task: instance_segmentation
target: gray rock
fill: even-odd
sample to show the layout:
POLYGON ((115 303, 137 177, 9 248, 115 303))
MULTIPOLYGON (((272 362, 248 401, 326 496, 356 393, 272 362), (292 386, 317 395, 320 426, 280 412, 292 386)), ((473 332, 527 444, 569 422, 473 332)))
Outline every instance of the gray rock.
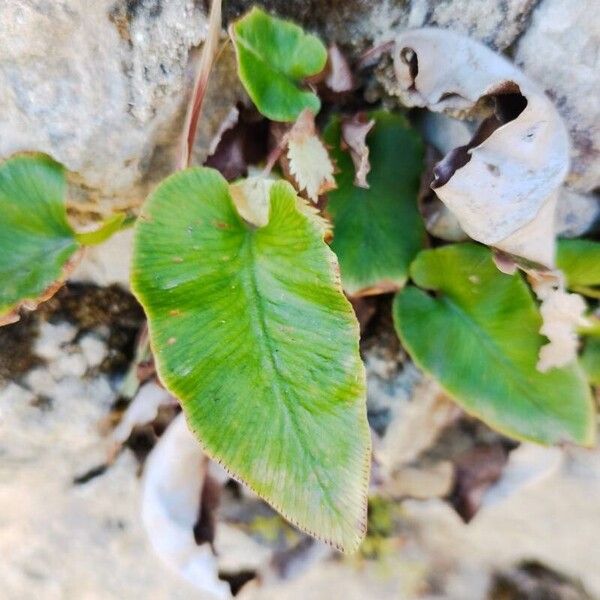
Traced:
POLYGON ((106 212, 117 205, 131 206, 141 203, 149 185, 164 174, 157 167, 157 152, 168 156, 181 129, 182 109, 189 88, 186 70, 190 48, 202 41, 206 27, 206 18, 198 2, 183 0, 178 2, 109 0, 24 0, 0 3, 0 131, 0 157, 4 158, 16 152, 30 150, 46 152, 67 166, 76 185, 71 198, 93 201, 90 211, 103 211, 99 201, 107 199, 106 212))
MULTIPOLYGON (((393 39, 403 28, 428 25, 454 29, 469 34, 496 49, 504 49, 513 42, 526 25, 529 14, 535 4, 535 0, 481 0, 474 2, 467 0, 383 0, 375 3, 370 0, 291 0, 284 2, 280 0, 264 0, 259 4, 281 16, 293 19, 322 35, 329 41, 335 41, 355 55, 374 43, 393 39)), ((224 4, 225 19, 233 19, 255 4, 254 0, 233 0, 224 4)))
POLYGON ((518 42, 514 60, 525 72, 542 85, 553 99, 569 128, 573 147, 571 171, 569 182, 576 191, 589 192, 600 186, 600 79, 597 72, 600 61, 600 21, 597 17, 598 5, 594 0, 543 0, 533 13, 530 27, 518 42))
POLYGON ((466 34, 483 42, 494 49, 503 50, 509 47, 523 30, 527 24, 529 15, 537 0, 485 0, 477 2, 466 0, 412 0, 409 22, 409 27, 438 26, 466 34))
MULTIPOLYGON (((69 169, 72 186, 69 197, 74 214, 83 222, 118 208, 134 208, 140 205, 149 190, 174 168, 177 144, 190 87, 190 50, 202 42, 207 27, 203 4, 193 0, 170 2, 162 0, 24 0, 0 3, 0 106, 0 159, 17 152, 33 150, 49 153, 69 169)), ((397 30, 427 23, 464 30, 496 47, 505 47, 519 34, 533 0, 486 1, 485 8, 460 0, 427 0, 372 2, 364 0, 294 2, 266 2, 266 7, 298 21, 330 40, 344 45, 355 57, 370 45, 393 37, 397 30)), ((204 159, 209 142, 233 104, 244 97, 235 76, 234 56, 228 51, 222 56, 213 74, 213 92, 209 90, 194 156, 197 163, 204 159)), ((237 0, 225 4, 226 22, 248 8, 253 2, 237 0)))
POLYGON ((597 194, 581 194, 573 191, 566 187, 562 187, 557 207, 556 222, 556 232, 559 237, 571 238, 581 236, 590 230, 596 223, 600 222, 600 199, 597 194))

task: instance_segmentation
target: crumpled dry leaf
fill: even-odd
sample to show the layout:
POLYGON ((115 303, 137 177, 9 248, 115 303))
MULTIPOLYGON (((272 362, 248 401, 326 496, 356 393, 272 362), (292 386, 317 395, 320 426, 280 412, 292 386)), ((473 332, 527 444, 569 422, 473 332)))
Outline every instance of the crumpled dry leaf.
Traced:
POLYGON ((366 113, 357 113, 351 117, 342 119, 341 127, 342 147, 349 150, 355 169, 355 185, 364 188, 370 188, 367 180, 367 176, 370 170, 369 153, 369 148, 366 142, 366 137, 375 124, 375 119, 368 119, 366 113))
POLYGON ((324 145, 317 133, 313 113, 306 108, 300 115, 287 135, 289 170, 297 185, 298 191, 304 191, 311 200, 316 203, 319 195, 336 187, 334 176, 334 166, 324 145))
POLYGON ((199 590, 205 593, 210 598, 226 599, 231 597, 230 587, 226 582, 219 579, 217 559, 209 544, 196 545, 193 529, 198 520, 199 503, 209 466, 207 457, 203 454, 198 443, 187 427, 184 415, 180 414, 167 429, 147 459, 143 480, 142 519, 153 548, 163 561, 199 590))
POLYGON ((549 342, 541 347, 537 369, 542 373, 554 368, 565 366, 576 359, 579 342, 576 328, 585 326, 589 323, 584 317, 587 308, 584 298, 578 294, 570 293, 565 290, 564 279, 559 271, 545 273, 529 272, 529 279, 533 289, 541 303, 540 310, 543 321, 540 333, 548 338, 549 342))
POLYGON ((268 224, 270 211, 269 192, 274 180, 263 176, 252 176, 230 185, 229 190, 237 210, 244 220, 258 227, 263 227, 268 224))
POLYGON ((233 108, 212 141, 209 150, 209 154, 203 165, 217 169, 228 181, 234 181, 247 175, 250 165, 256 165, 263 161, 267 154, 269 124, 262 116, 253 109, 239 105, 233 108))
POLYGON ((456 215, 462 228, 473 239, 547 267, 554 267, 554 215, 559 188, 569 169, 569 142, 566 129, 556 109, 540 88, 532 82, 515 66, 477 41, 453 32, 430 28, 406 31, 397 38, 394 61, 401 99, 409 106, 421 106, 437 112, 446 112, 457 116, 484 111, 487 104, 493 103, 493 112, 486 117, 468 145, 453 149, 438 165, 432 186, 438 196, 456 215))
POLYGON ((438 149, 429 144, 425 146, 424 169, 421 178, 418 196, 418 205, 426 230, 434 237, 450 242, 464 241, 469 238, 462 229, 455 215, 449 209, 437 196, 430 186, 433 177, 434 167, 442 157, 438 149))

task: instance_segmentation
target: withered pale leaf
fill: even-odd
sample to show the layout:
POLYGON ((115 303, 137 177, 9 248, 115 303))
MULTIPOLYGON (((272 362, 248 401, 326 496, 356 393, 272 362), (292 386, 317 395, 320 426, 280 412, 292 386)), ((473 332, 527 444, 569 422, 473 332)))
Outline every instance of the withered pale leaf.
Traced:
POLYGON ((543 91, 510 62, 478 42, 454 32, 430 28, 406 31, 397 38, 394 56, 394 64, 399 86, 399 95, 407 106, 421 106, 437 112, 445 112, 458 116, 466 114, 473 115, 485 109, 486 102, 495 104, 493 114, 487 116, 469 144, 452 150, 438 166, 437 177, 432 186, 439 197, 456 215, 461 226, 470 237, 483 243, 549 267, 554 265, 554 242, 553 219, 558 191, 568 171, 569 159, 569 141, 566 129, 557 111, 543 91))
POLYGON ((365 188, 370 188, 367 180, 367 176, 370 170, 369 153, 369 148, 366 141, 366 137, 375 124, 375 119, 368 119, 366 113, 357 113, 351 117, 343 119, 341 125, 341 129, 342 141, 349 151, 355 168, 355 185, 365 188))
POLYGON ((288 148, 287 157, 289 161, 289 170, 297 185, 298 191, 304 191, 311 200, 316 203, 320 194, 335 188, 334 167, 326 148, 317 133, 314 120, 314 114, 306 108, 300 115, 290 131, 287 138, 288 148))
POLYGON ((543 321, 539 332, 548 338, 549 342, 541 347, 537 369, 542 372, 568 365, 576 359, 579 342, 577 328, 586 325, 587 321, 584 316, 587 307, 583 297, 578 294, 570 293, 565 290, 564 278, 559 270, 546 273, 537 273, 533 271, 529 273, 529 279, 538 298, 541 302, 540 311, 543 321))
POLYGON ((209 545, 198 546, 194 539, 193 529, 198 517, 201 494, 209 468, 209 462, 193 435, 189 432, 184 415, 180 414, 169 426, 146 460, 142 489, 142 520, 152 547, 162 561, 197 589, 213 598, 231 598, 229 585, 218 578, 218 562, 209 545))
POLYGON ((274 180, 261 176, 255 176, 244 179, 229 186, 229 190, 237 210, 241 217, 249 223, 258 227, 263 227, 267 225, 269 220, 269 211, 270 207, 269 194, 270 188, 274 180))

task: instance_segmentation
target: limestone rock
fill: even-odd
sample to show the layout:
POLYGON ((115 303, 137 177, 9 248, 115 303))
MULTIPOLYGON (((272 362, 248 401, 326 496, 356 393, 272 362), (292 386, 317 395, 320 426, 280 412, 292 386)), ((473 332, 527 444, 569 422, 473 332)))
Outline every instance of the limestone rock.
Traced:
POLYGON ((76 211, 108 212, 113 208, 135 206, 142 201, 148 188, 172 169, 172 151, 180 131, 184 105, 189 89, 187 69, 190 48, 200 43, 205 33, 206 19, 200 3, 189 0, 170 2, 159 0, 99 0, 95 2, 84 0, 25 0, 0 4, 0 118, 0 159, 17 152, 34 150, 48 153, 69 168, 74 186, 70 195, 76 211))
POLYGON ((530 26, 518 43, 514 59, 523 70, 540 84, 553 99, 569 128, 572 142, 572 161, 569 182, 577 191, 588 192, 600 186, 600 83, 598 68, 600 61, 600 21, 597 17, 598 6, 595 1, 565 0, 543 0, 533 13, 530 26))
POLYGON ((0 551, 3 558, 0 562, 1 597, 7 600, 44 597, 50 600, 73 600, 80 598, 122 599, 148 597, 173 600, 193 597, 194 590, 163 567, 148 545, 139 510, 141 495, 137 460, 129 450, 122 452, 113 465, 97 478, 92 473, 104 465, 108 455, 108 440, 99 434, 99 424, 116 398, 106 375, 90 375, 82 378, 64 358, 82 355, 78 343, 73 340, 74 329, 65 323, 43 327, 38 348, 54 349, 45 353, 48 367, 31 370, 22 384, 12 383, 0 390, 0 551))
MULTIPOLYGON (((394 38, 402 29, 427 25, 449 28, 471 35, 496 49, 504 49, 513 42, 526 25, 529 14, 535 4, 535 0, 480 0, 474 3, 467 0, 386 0, 375 2, 368 0, 334 0, 326 2, 319 0, 291 0, 284 2, 277 0, 265 0, 260 4, 284 17, 293 19, 323 36, 330 42, 336 42, 355 55, 374 43, 380 43, 394 38)), ((253 0, 232 0, 224 5, 224 17, 229 20, 238 16, 253 4, 253 0)))

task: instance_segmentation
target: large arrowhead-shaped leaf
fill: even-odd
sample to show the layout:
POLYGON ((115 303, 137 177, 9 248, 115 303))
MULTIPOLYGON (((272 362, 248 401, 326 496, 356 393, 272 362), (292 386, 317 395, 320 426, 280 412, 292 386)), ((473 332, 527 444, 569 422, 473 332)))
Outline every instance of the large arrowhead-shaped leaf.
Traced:
POLYGON ((453 398, 468 412, 480 418, 496 429, 513 437, 547 443, 567 441, 588 445, 593 443, 595 427, 590 389, 580 368, 577 364, 543 373, 536 370, 539 350, 545 339, 537 333, 541 324, 541 317, 530 292, 520 275, 509 276, 501 273, 494 267, 489 250, 473 244, 460 244, 421 252, 411 267, 411 277, 416 284, 435 293, 435 297, 414 287, 407 287, 397 295, 394 304, 394 318, 396 327, 403 344, 420 367, 432 374, 453 398))
POLYGON ((45 155, 22 155, 8 160, 0 166, 0 322, 15 320, 11 315, 21 303, 34 304, 41 297, 49 295, 50 289, 56 281, 62 278, 66 263, 79 246, 74 233, 66 219, 65 200, 66 185, 63 168, 45 155))
POLYGON ((153 349, 162 381, 181 401, 189 423, 207 452, 301 528, 344 549, 356 548, 364 527, 370 439, 366 418, 364 370, 358 352, 358 328, 350 306, 341 291, 335 272, 335 258, 322 239, 322 225, 298 207, 299 200, 289 183, 277 182, 270 187, 270 214, 267 226, 257 228, 244 222, 235 209, 226 181, 215 170, 200 168, 183 171, 167 179, 148 199, 136 231, 132 286, 147 312, 153 349))
POLYGON ((337 163, 339 172, 336 176, 337 189, 328 193, 328 209, 334 225, 334 237, 332 248, 338 257, 344 289, 351 294, 375 293, 399 289, 407 280, 409 264, 423 245, 424 229, 417 205, 417 195, 423 162, 423 146, 417 134, 409 126, 404 117, 380 111, 369 116, 377 122, 367 137, 371 167, 368 177, 369 189, 355 186, 355 170, 350 154, 340 148, 341 127, 339 119, 334 119, 325 132, 325 140, 333 147, 332 156, 337 163))
POLYGON ((299 88, 303 79, 319 73, 325 66, 327 58, 327 49, 315 35, 307 34, 298 26, 288 21, 274 17, 256 7, 232 25, 232 30, 238 65, 238 74, 248 94, 260 112, 271 120, 288 122, 296 119, 304 109, 310 109, 315 115, 320 109, 320 102, 315 93, 299 88))

